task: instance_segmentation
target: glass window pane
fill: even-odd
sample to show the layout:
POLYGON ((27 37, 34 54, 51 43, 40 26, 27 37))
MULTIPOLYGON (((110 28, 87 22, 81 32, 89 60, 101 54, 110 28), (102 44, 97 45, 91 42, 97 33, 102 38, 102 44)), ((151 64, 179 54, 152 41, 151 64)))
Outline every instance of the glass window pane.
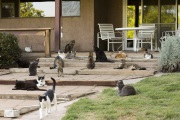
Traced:
POLYGON ((14 17, 15 15, 14 2, 13 0, 12 1, 8 0, 10 1, 2 1, 2 14, 1 12, 2 16, 3 17, 14 17))

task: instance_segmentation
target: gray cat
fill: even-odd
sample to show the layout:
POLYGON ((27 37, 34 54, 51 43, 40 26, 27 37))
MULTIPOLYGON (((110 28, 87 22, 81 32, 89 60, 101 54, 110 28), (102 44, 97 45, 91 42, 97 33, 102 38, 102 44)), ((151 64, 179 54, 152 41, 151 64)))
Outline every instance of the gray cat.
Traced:
POLYGON ((118 80, 120 81, 117 81, 118 93, 120 96, 127 96, 132 95, 136 95, 136 91, 134 87, 133 86, 125 85, 124 84, 122 80, 118 80))
POLYGON ((64 61, 59 55, 55 57, 53 67, 50 67, 50 69, 54 69, 58 66, 57 65, 56 61, 59 61, 60 60, 62 64, 62 67, 64 67, 64 61))
POLYGON ((33 76, 37 75, 37 68, 39 68, 38 63, 39 63, 39 59, 37 59, 32 63, 30 64, 29 69, 29 76, 33 76))

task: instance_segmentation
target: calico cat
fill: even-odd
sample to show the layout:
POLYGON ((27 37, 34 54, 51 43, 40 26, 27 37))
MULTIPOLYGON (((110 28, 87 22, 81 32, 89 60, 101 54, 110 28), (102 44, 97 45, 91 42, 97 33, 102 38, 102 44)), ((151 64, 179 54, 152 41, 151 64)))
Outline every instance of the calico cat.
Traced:
POLYGON ((101 50, 97 47, 94 47, 94 51, 96 55, 96 59, 95 62, 114 62, 109 60, 108 60, 105 53, 103 53, 105 52, 101 50))
POLYGON ((62 65, 63 68, 64 66, 64 61, 59 55, 57 56, 56 56, 54 60, 54 64, 52 68, 51 66, 50 69, 55 69, 57 66, 56 60, 57 62, 57 60, 61 61, 62 65))
POLYGON ((144 49, 144 58, 147 59, 153 59, 153 56, 150 52, 149 53, 147 49, 144 49))
POLYGON ((58 75, 58 77, 62 76, 63 78, 63 69, 61 60, 56 60, 57 69, 58 75))
POLYGON ((125 85, 124 84, 122 80, 118 80, 120 81, 117 81, 118 93, 119 96, 123 96, 136 95, 136 91, 134 87, 133 86, 125 85))
POLYGON ((115 59, 126 59, 127 58, 127 54, 123 53, 125 52, 119 51, 120 52, 115 55, 115 59))
POLYGON ((87 68, 90 69, 94 69, 95 67, 95 62, 93 58, 93 52, 89 52, 88 60, 87 64, 87 68))
POLYGON ((71 40, 65 47, 65 53, 72 53, 70 52, 74 50, 75 40, 71 40))
POLYGON ((25 59, 20 59, 22 60, 18 59, 14 61, 18 64, 18 67, 23 68, 29 68, 30 64, 30 62, 29 61, 25 59))
POLYGON ((53 88, 48 90, 42 95, 39 96, 40 110, 39 108, 40 118, 41 120, 43 117, 43 109, 46 108, 46 113, 45 114, 47 117, 48 113, 52 112, 51 111, 51 103, 54 99, 54 104, 56 108, 57 111, 57 100, 55 91, 56 81, 55 79, 51 77, 51 78, 53 82, 53 88))
POLYGON ((29 69, 29 76, 35 76, 37 73, 37 68, 39 68, 38 63, 39 63, 39 59, 37 59, 32 63, 30 64, 29 69))
POLYGON ((16 80, 16 82, 14 88, 11 90, 25 90, 29 91, 32 90, 30 91, 35 90, 42 91, 46 91, 46 89, 39 89, 37 86, 37 81, 35 80, 25 80, 27 81, 16 80))
POLYGON ((45 79, 45 76, 38 76, 37 80, 36 78, 36 83, 37 87, 40 87, 47 86, 45 79))

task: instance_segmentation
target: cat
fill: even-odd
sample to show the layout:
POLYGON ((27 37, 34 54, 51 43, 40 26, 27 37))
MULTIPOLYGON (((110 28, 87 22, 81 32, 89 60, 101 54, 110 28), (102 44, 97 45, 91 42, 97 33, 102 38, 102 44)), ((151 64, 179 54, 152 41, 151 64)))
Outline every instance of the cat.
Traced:
POLYGON ((100 50, 98 47, 94 47, 94 51, 96 55, 96 59, 95 62, 114 62, 109 60, 108 61, 106 54, 105 55, 104 51, 100 50))
POLYGON ((62 76, 63 78, 63 69, 61 60, 56 60, 57 69, 58 77, 62 76))
POLYGON ((87 64, 87 68, 90 69, 94 69, 95 67, 95 62, 93 58, 93 52, 89 52, 88 60, 87 64))
POLYGON ((57 99, 55 91, 56 81, 55 79, 51 77, 51 78, 53 82, 53 88, 46 91, 43 95, 39 95, 39 99, 40 107, 39 109, 40 119, 44 118, 43 117, 43 109, 46 108, 45 115, 47 116, 49 112, 50 114, 51 110, 51 102, 54 101, 54 105, 55 105, 57 111, 57 99))
POLYGON ((29 47, 25 47, 25 52, 32 52, 32 45, 29 47))
POLYGON ((62 65, 63 68, 64 66, 64 61, 59 55, 55 57, 53 67, 50 67, 50 69, 54 69, 58 66, 57 65, 56 61, 59 60, 61 61, 62 65))
POLYGON ((65 54, 65 53, 60 51, 59 49, 58 51, 58 56, 59 56, 63 59, 64 59, 66 55, 65 54))
POLYGON ((71 51, 71 53, 67 53, 66 57, 64 58, 69 59, 77 58, 76 57, 76 51, 72 50, 74 51, 71 51))
POLYGON ((43 76, 38 76, 37 80, 36 78, 36 83, 37 87, 40 87, 47 86, 45 79, 45 75, 43 76))
POLYGON ((115 59, 126 59, 127 58, 127 54, 123 53, 125 52, 119 51, 120 52, 115 55, 115 59))
POLYGON ((32 63, 30 64, 29 69, 29 76, 35 76, 37 73, 37 68, 39 68, 38 63, 39 63, 39 59, 37 59, 32 63))
POLYGON ((125 85, 124 84, 122 80, 118 80, 120 81, 117 81, 118 93, 119 96, 123 96, 136 95, 136 91, 134 87, 133 86, 125 85))
POLYGON ((35 90, 42 91, 46 91, 46 89, 39 89, 37 85, 37 81, 35 80, 28 80, 24 81, 20 80, 16 80, 14 88, 11 90, 26 90, 28 91, 32 90, 30 91, 35 90))
POLYGON ((18 67, 23 68, 29 68, 30 64, 30 61, 29 61, 25 59, 20 59, 22 60, 18 59, 14 61, 18 64, 18 67))
POLYGON ((153 56, 150 52, 149 53, 147 49, 144 49, 144 58, 147 59, 153 59, 153 56))
POLYGON ((72 53, 70 52, 74 50, 75 40, 71 40, 65 47, 65 53, 72 53))
POLYGON ((140 67, 139 65, 132 63, 126 63, 125 59, 121 59, 121 61, 118 67, 113 69, 124 69, 137 70, 146 70, 146 68, 144 67, 140 67))

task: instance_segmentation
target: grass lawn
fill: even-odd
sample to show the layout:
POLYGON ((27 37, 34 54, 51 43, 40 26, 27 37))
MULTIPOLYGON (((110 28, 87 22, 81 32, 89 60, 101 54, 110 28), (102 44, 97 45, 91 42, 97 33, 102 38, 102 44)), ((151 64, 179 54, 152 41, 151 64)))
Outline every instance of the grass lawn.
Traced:
POLYGON ((73 104, 69 107, 66 116, 61 120, 179 120, 180 118, 180 73, 172 73, 174 74, 170 74, 164 75, 160 77, 151 77, 143 80, 133 85, 137 91, 137 95, 124 97, 121 97, 117 95, 117 90, 113 88, 105 89, 96 99, 84 98, 81 99, 77 102, 73 104))

